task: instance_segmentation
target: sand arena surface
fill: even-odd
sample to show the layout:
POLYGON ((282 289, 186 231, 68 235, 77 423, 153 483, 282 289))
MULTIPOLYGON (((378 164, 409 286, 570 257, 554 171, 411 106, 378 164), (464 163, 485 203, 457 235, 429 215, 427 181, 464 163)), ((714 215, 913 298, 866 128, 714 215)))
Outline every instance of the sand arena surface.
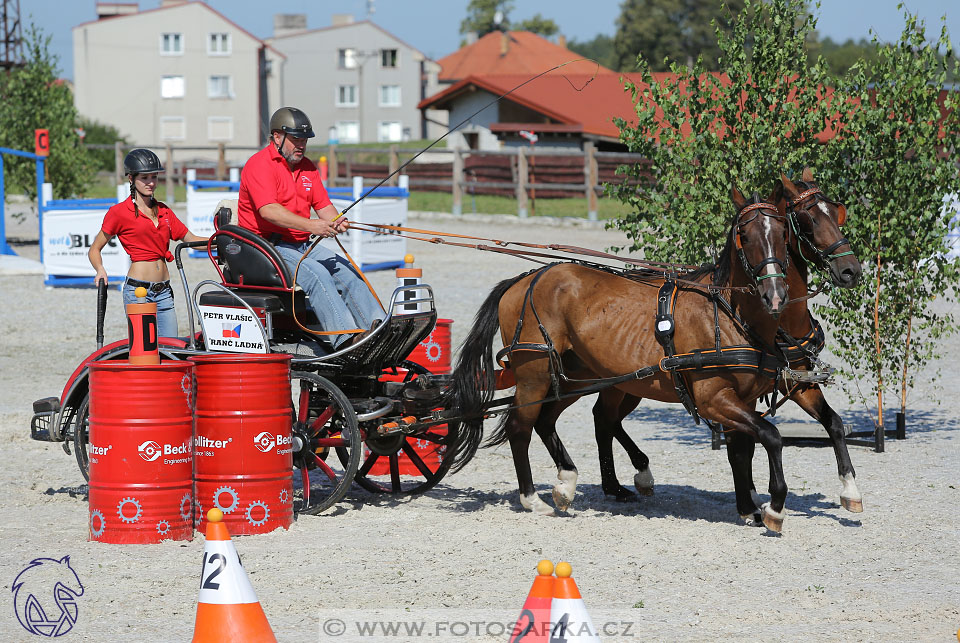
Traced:
MULTIPOLYGON (((960 503, 960 430, 952 403, 960 397, 960 383, 951 367, 960 354, 960 338, 951 337, 942 348, 940 391, 923 375, 911 396, 907 441, 888 440, 886 454, 851 446, 866 511, 855 515, 841 509, 835 459, 830 446, 788 446, 784 452, 788 514, 780 537, 738 524, 730 471, 724 451, 710 451, 710 434, 675 405, 643 403, 624 425, 651 459, 656 495, 626 505, 607 500, 601 493, 589 400, 580 401, 559 420, 559 432, 581 473, 573 509, 557 518, 537 518, 521 511, 509 447, 482 450, 463 472, 448 477, 427 494, 410 498, 377 497, 355 486, 344 501, 321 516, 303 516, 288 530, 233 540, 279 641, 372 640, 358 634, 358 622, 389 621, 426 624, 419 637, 406 630, 374 640, 507 641, 501 625, 517 619, 541 558, 569 561, 590 615, 606 640, 949 641, 960 626, 957 508, 960 503)), ((95 290, 70 288, 44 289, 41 276, 0 276, 0 569, 9 602, 0 619, 0 641, 33 640, 15 620, 10 588, 16 575, 35 558, 69 556, 84 589, 75 628, 62 641, 184 641, 191 636, 198 592, 203 539, 143 546, 88 543, 86 488, 74 460, 57 445, 28 439, 33 400, 58 394, 81 359, 95 348, 95 290)), ((482 299, 497 281, 534 267, 510 256, 412 242, 407 246, 435 290, 440 317, 452 318, 454 347, 462 340, 482 299)), ((604 248, 623 241, 619 234, 594 227, 506 223, 514 219, 423 217, 412 219, 414 226, 484 236, 604 248)), ((544 447, 534 437, 530 453, 537 490, 547 502, 557 475, 544 447)), ((848 423, 867 429, 868 413, 835 387, 826 396, 848 423)), ((126 336, 119 292, 110 290, 106 341, 126 336)), ((190 282, 215 275, 207 260, 187 260, 190 282)), ((776 418, 781 425, 813 422, 789 404, 776 418)), ((381 296, 387 297, 396 280, 390 272, 370 275, 381 296)), ((621 483, 629 486, 634 472, 622 450, 615 448, 621 483)), ((766 456, 758 448, 754 463, 757 487, 766 491, 766 456)), ((186 332, 185 305, 176 283, 181 332, 186 332)), ((20 255, 36 257, 36 245, 17 245, 20 255)))

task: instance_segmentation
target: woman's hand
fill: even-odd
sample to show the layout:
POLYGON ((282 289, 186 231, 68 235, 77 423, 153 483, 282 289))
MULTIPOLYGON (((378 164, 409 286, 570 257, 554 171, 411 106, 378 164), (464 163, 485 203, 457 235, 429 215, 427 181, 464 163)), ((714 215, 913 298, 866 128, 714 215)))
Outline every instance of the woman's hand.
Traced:
POLYGON ((108 282, 108 276, 104 268, 100 268, 96 273, 94 280, 96 285, 100 285, 101 281, 106 285, 108 282))

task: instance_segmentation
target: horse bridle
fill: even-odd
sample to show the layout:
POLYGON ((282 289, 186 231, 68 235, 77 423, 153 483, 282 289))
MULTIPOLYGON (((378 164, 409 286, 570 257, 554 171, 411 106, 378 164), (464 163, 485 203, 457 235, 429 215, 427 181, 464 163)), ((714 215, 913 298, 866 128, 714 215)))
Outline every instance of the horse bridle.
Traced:
MULTIPOLYGON (((854 254, 850 243, 847 238, 843 236, 825 249, 821 250, 814 245, 812 241, 800 232, 796 217, 798 212, 803 212, 812 222, 813 216, 809 210, 812 205, 821 201, 834 206, 837 212, 836 222, 839 227, 844 225, 846 218, 846 208, 844 204, 827 198, 817 186, 809 187, 807 183, 801 182, 805 190, 799 194, 795 200, 786 199, 787 209, 791 227, 798 238, 803 240, 807 247, 824 265, 842 257, 854 254), (837 249, 846 244, 848 248, 847 252, 835 253, 837 249), (804 206, 804 202, 809 202, 804 206)), ((800 253, 803 258, 803 251, 801 246, 800 253)))
MULTIPOLYGON (((789 252, 783 261, 774 256, 766 257, 755 266, 751 266, 744 252, 740 236, 740 228, 752 222, 760 215, 778 219, 786 217, 780 215, 775 205, 761 201, 755 196, 754 202, 745 206, 738 211, 733 233, 736 250, 746 272, 754 280, 754 285, 759 286, 760 282, 769 278, 779 277, 785 279, 789 264, 789 252), (771 264, 777 265, 781 271, 762 275, 760 273, 766 266, 771 264), (751 212, 756 213, 746 221, 742 221, 743 216, 751 212), (768 212, 762 210, 772 210, 768 212)), ((785 236, 788 229, 785 225, 785 236)))

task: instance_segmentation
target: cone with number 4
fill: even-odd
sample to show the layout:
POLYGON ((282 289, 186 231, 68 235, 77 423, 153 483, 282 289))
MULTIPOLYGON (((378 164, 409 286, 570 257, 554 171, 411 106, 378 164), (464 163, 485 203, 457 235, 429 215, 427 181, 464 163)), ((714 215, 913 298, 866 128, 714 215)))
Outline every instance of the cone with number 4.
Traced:
POLYGON ((206 539, 193 643, 276 643, 276 639, 263 611, 230 537, 227 527, 223 522, 223 512, 215 508, 207 513, 206 539))
POLYGON ((562 640, 570 643, 577 642, 599 643, 600 639, 587 611, 577 586, 572 576, 572 569, 569 563, 561 562, 556 565, 556 578, 554 586, 550 620, 552 624, 551 640, 562 640))
POLYGON ((525 643, 548 643, 550 639, 550 621, 555 577, 553 577, 554 564, 550 561, 545 559, 540 561, 537 566, 538 575, 535 579, 529 593, 526 601, 511 633, 510 643, 521 642, 525 643))

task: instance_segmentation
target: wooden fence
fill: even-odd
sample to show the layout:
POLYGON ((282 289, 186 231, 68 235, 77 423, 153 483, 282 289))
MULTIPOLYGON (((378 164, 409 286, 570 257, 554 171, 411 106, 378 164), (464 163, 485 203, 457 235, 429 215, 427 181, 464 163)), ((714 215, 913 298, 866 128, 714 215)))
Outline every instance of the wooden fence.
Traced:
MULTIPOLYGON (((643 157, 635 154, 598 151, 589 141, 583 150, 510 148, 496 151, 471 151, 444 149, 429 150, 426 161, 418 160, 404 167, 403 173, 410 177, 410 190, 452 193, 454 214, 462 214, 464 195, 495 195, 516 198, 518 216, 527 217, 529 199, 584 198, 587 217, 597 219, 598 201, 605 183, 620 183, 624 178, 615 172, 619 165, 645 163, 643 157)), ((332 146, 309 150, 319 163, 322 154, 328 165, 328 186, 350 186, 354 176, 364 176, 365 185, 372 186, 393 173, 404 163, 419 153, 421 149, 404 149, 392 144, 389 148, 340 147, 332 146)), ((175 185, 185 185, 186 169, 197 169, 198 177, 225 180, 229 172, 228 151, 254 154, 259 148, 220 145, 216 146, 154 146, 164 159, 167 194, 171 194, 175 185), (185 158, 191 152, 216 152, 216 161, 196 163, 185 158)), ((115 153, 115 180, 123 182, 122 156, 129 147, 118 142, 113 145, 88 145, 92 149, 114 148, 115 153)), ((387 182, 396 186, 397 178, 395 174, 387 182)))

